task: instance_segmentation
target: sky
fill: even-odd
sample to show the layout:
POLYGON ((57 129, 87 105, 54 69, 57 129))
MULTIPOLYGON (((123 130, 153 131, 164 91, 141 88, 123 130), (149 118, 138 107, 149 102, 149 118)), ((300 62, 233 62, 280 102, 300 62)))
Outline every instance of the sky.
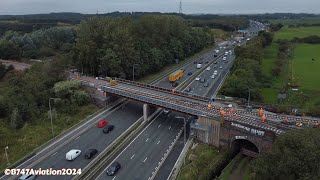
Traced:
MULTIPOLYGON (((179 12, 179 4, 180 0, 0 0, 0 14, 3 15, 38 14, 42 13, 63 12, 96 13, 97 11, 102 14, 115 11, 128 12, 144 11, 145 12, 179 12)), ((320 13, 320 0, 182 0, 182 12, 185 14, 206 13, 215 14, 242 14, 265 13, 287 12, 294 13, 320 13)))

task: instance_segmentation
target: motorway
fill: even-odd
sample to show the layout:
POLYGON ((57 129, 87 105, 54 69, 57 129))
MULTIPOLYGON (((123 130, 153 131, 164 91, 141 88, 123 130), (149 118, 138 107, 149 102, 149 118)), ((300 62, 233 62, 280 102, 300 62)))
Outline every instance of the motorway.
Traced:
POLYGON ((213 90, 215 93, 219 84, 220 85, 223 80, 225 76, 225 72, 229 71, 230 67, 231 67, 235 57, 232 50, 232 55, 229 54, 225 56, 221 57, 217 60, 217 64, 214 64, 209 67, 212 69, 203 71, 198 77, 200 78, 204 78, 205 82, 203 83, 198 80, 193 80, 191 84, 187 87, 185 88, 192 88, 191 94, 195 94, 201 96, 205 96, 209 90, 213 90), (215 70, 217 70, 217 74, 215 78, 211 78, 212 75, 215 70), (207 82, 209 85, 208 87, 204 87, 204 86, 207 82), (222 57, 226 57, 226 61, 223 61, 222 57), (212 88, 215 84, 217 88, 212 88), (222 67, 222 69, 219 68, 222 67))
POLYGON ((113 161, 119 162, 121 165, 121 169, 117 172, 115 176, 107 176, 106 172, 106 168, 101 172, 97 178, 98 180, 107 179, 114 180, 121 179, 126 180, 124 179, 136 180, 147 179, 152 176, 152 173, 159 164, 175 138, 179 138, 178 134, 183 128, 183 120, 174 118, 177 115, 184 116, 178 113, 174 113, 165 114, 163 113, 154 120, 117 156, 113 161))

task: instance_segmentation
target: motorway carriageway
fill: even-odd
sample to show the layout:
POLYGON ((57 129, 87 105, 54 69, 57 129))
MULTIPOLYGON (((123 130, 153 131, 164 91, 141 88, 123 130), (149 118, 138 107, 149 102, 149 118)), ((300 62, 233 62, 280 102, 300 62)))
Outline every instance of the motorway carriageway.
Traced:
MULTIPOLYGON (((185 115, 178 113, 172 113, 166 114, 162 113, 155 119, 126 147, 110 164, 115 161, 121 163, 121 169, 113 176, 107 176, 106 171, 107 167, 100 173, 96 179, 101 180, 109 179, 112 180, 128 180, 126 179, 135 180, 142 180, 147 179, 152 176, 152 173, 159 164, 171 145, 176 138, 179 138, 178 133, 182 132, 183 126, 183 120, 174 118, 176 115, 185 116, 185 115)), ((186 119, 189 117, 185 117, 186 119)))

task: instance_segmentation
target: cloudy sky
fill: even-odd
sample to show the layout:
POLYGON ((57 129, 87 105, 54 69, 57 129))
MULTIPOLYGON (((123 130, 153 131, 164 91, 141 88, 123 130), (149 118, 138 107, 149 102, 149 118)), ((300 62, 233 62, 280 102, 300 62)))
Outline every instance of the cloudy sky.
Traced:
MULTIPOLYGON (((0 0, 0 14, 35 14, 39 13, 64 12, 97 13, 95 12, 103 13, 117 11, 125 11, 129 12, 136 11, 142 11, 173 12, 177 12, 179 8, 179 4, 180 0, 0 0)), ((182 0, 183 8, 183 13, 187 14, 194 13, 214 13, 212 14, 220 13, 227 14, 234 13, 238 14, 257 13, 263 13, 270 12, 268 13, 281 12, 292 12, 297 13, 301 12, 312 13, 320 13, 320 0, 182 0)))

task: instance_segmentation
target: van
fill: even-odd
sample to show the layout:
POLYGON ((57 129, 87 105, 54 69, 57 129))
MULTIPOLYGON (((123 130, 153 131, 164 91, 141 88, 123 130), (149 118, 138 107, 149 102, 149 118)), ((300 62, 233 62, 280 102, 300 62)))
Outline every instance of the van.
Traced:
POLYGON ((202 66, 202 64, 197 64, 197 69, 200 69, 202 66))
POLYGON ((74 150, 70 150, 67 154, 66 152, 66 160, 67 160, 71 161, 75 159, 81 154, 81 150, 76 149, 72 149, 74 150))

